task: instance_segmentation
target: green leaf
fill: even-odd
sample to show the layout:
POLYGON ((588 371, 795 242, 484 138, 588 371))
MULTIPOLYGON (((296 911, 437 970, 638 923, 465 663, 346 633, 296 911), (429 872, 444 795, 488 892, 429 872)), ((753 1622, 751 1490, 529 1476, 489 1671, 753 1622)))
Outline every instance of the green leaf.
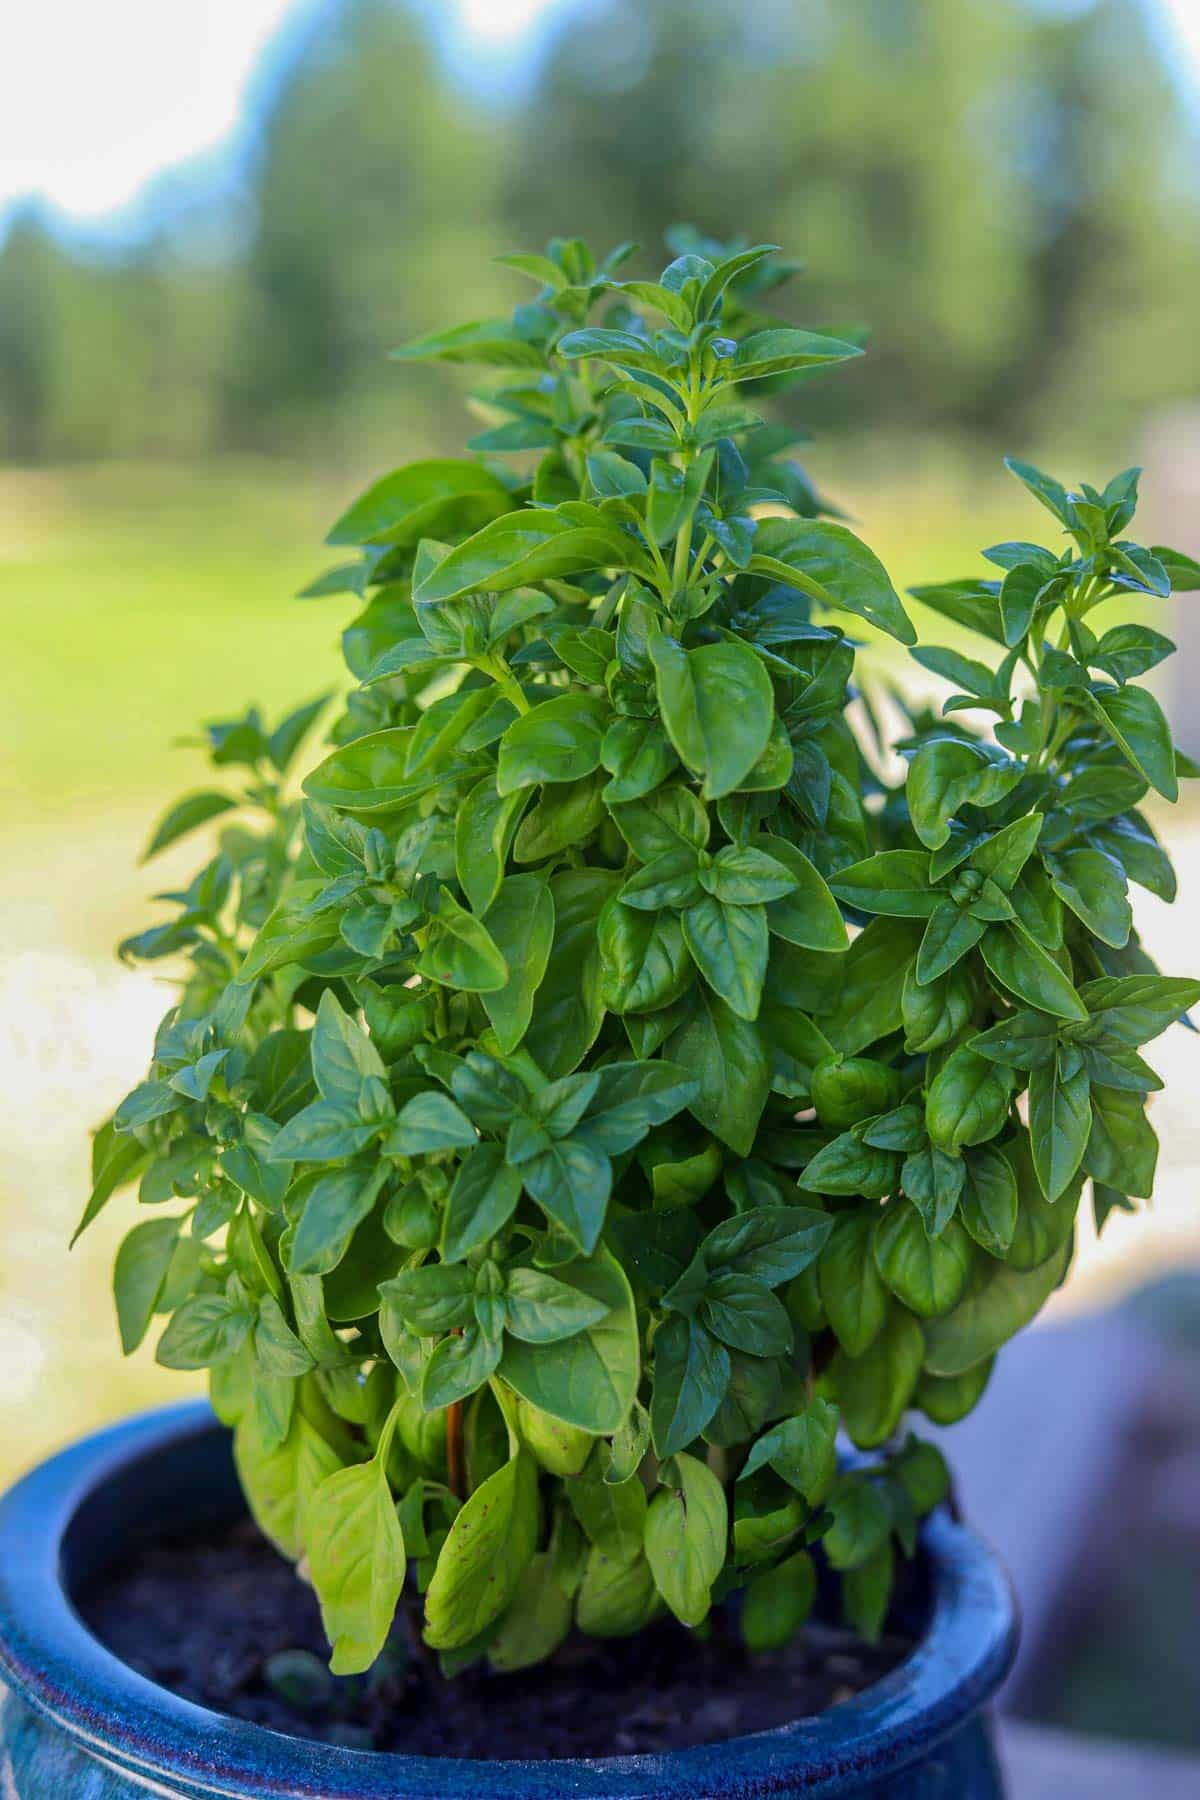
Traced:
POLYGON ((555 917, 552 891, 545 876, 526 874, 506 877, 484 918, 485 926, 508 967, 509 977, 504 987, 481 995, 502 1052, 510 1055, 521 1043, 532 1019, 536 994, 548 966, 554 937, 555 917))
POLYGON ((1033 466, 1011 457, 1005 457, 1005 466, 1062 524, 1070 526, 1072 522, 1071 504, 1066 489, 1052 478, 1043 474, 1033 466))
POLYGON ((388 353, 395 360, 415 362, 477 363, 508 368, 541 368, 546 358, 538 346, 520 335, 508 320, 478 321, 423 335, 388 353))
POLYGON ((571 782, 581 780, 599 767, 605 727, 611 715, 609 703, 600 696, 573 693, 543 702, 512 722, 500 742, 497 790, 503 796, 539 782, 571 782))
POLYGON ((973 1017, 976 995, 976 981, 970 970, 962 963, 945 974, 924 984, 917 980, 918 966, 909 967, 903 986, 901 1011, 905 1035, 905 1048, 910 1054, 930 1051, 951 1042, 965 1027, 973 1017))
POLYGON ((738 1476, 739 1481, 746 1479, 761 1467, 769 1465, 813 1507, 819 1506, 828 1494, 836 1475, 838 1416, 836 1408, 827 1400, 817 1396, 811 1399, 801 1413, 773 1426, 755 1442, 738 1476))
POLYGON ((695 1319, 669 1313, 654 1337, 654 1377, 650 1411, 654 1449, 660 1459, 673 1454, 697 1438, 722 1403, 731 1371, 729 1351, 695 1319))
POLYGON ((811 1614, 816 1599, 817 1581, 815 1565, 807 1552, 800 1550, 753 1576, 746 1587, 741 1612, 741 1630, 748 1649, 756 1653, 784 1648, 795 1636, 811 1614))
POLYGON ((936 850, 949 840, 951 821, 965 804, 986 808, 1006 796, 1021 778, 1022 765, 994 747, 958 738, 940 738, 922 746, 910 766, 905 790, 912 822, 918 836, 929 849, 936 850))
POLYGON ((771 733, 774 703, 771 682, 758 656, 744 643, 728 640, 687 651, 661 633, 649 642, 655 669, 658 699, 664 725, 678 755, 688 768, 704 778, 706 798, 715 799, 736 790, 766 749, 771 733))
POLYGON ((962 1156, 957 1152, 949 1152, 935 1145, 928 1145, 909 1155, 901 1168, 901 1190, 914 1204, 921 1216, 927 1234, 932 1238, 938 1237, 954 1214, 965 1181, 965 1168, 962 1156))
POLYGON ((459 1107, 443 1093, 432 1091, 412 1097, 402 1108, 382 1146, 383 1155, 409 1157, 473 1147, 477 1140, 475 1128, 459 1107))
POLYGON ((289 1325, 278 1299, 271 1292, 261 1296, 255 1335, 255 1345, 259 1367, 267 1375, 292 1380, 311 1371, 316 1361, 289 1325))
POLYGON ((87 1204, 70 1242, 71 1248, 116 1191, 138 1179, 150 1160, 150 1154, 136 1138, 126 1133, 119 1133, 110 1119, 93 1136, 91 1156, 91 1191, 87 1204))
POLYGON ((609 1309, 604 1302, 593 1298, 542 1270, 520 1265, 509 1272, 505 1289, 505 1330, 524 1343, 533 1345, 556 1344, 578 1333, 604 1316, 609 1309))
POLYGON ((1053 1202, 1065 1192, 1081 1163, 1091 1130, 1090 1079, 1079 1055, 1064 1048, 1053 1062, 1033 1068, 1029 1081, 1029 1122, 1034 1164, 1046 1200, 1053 1202), (1069 1056, 1076 1066, 1069 1067, 1069 1056))
POLYGON ((473 910, 485 916, 499 892, 507 856, 520 814, 530 798, 528 791, 522 789, 504 797, 497 793, 494 776, 490 772, 469 792, 458 813, 455 836, 457 877, 473 910))
POLYGON ((461 458, 413 462, 374 482, 358 500, 338 519, 325 540, 332 546, 354 545, 415 546, 422 537, 444 538, 467 535, 513 507, 512 496, 502 482, 479 463, 461 458))
MULTIPOLYGON (((892 1305, 877 1338, 861 1356, 852 1357, 842 1348, 836 1354, 829 1374, 839 1404, 843 1425, 854 1443, 862 1449, 877 1448, 894 1435, 919 1379, 924 1351, 923 1330, 911 1313, 892 1305)), ((827 1541, 831 1562, 834 1554, 827 1541)), ((911 1285, 923 1288, 919 1280, 911 1285)))
POLYGON ((1102 977, 1084 984, 1079 993, 1089 1015, 1089 1025, 1080 1035, 1090 1040, 1099 1032, 1124 1044, 1139 1046, 1157 1037, 1190 1008, 1200 1002, 1200 981, 1151 974, 1120 977, 1102 977))
POLYGON ((666 1057, 687 1069, 699 1083, 699 1091, 689 1105, 697 1120, 738 1154, 749 1155, 770 1087, 770 1065, 760 1029, 752 1022, 741 1018, 724 1001, 704 987, 694 989, 687 1015, 662 1046, 666 1057))
POLYGON ((524 1570, 497 1632, 489 1639, 487 1655, 490 1668, 506 1674, 530 1667, 549 1657, 566 1637, 572 1622, 572 1600, 556 1579, 554 1555, 546 1552, 535 1555, 524 1570))
POLYGON ((814 1263, 832 1234, 833 1218, 810 1207, 758 1205, 722 1221, 709 1232, 702 1245, 704 1262, 711 1271, 734 1273, 750 1278, 770 1289, 793 1279, 814 1263))
POLYGON ((842 1580, 843 1611, 848 1622, 855 1631, 869 1643, 878 1643, 883 1631, 893 1590, 895 1557, 891 1544, 887 1543, 865 1563, 844 1573, 842 1580))
POLYGON ((507 1165, 501 1147, 491 1144, 478 1144, 465 1158, 456 1173, 443 1216, 440 1253, 445 1262, 458 1262, 486 1243, 500 1231, 515 1211, 522 1187, 520 1172, 507 1165))
POLYGON ((289 1274, 299 1276, 329 1273, 343 1259, 357 1225, 370 1213, 386 1175, 385 1168, 357 1166, 303 1177, 292 1191, 291 1205, 300 1212, 288 1260, 289 1274))
POLYGON ((862 1567, 878 1554, 887 1542, 892 1528, 892 1515, 880 1489, 868 1476, 852 1471, 842 1476, 827 1503, 833 1515, 833 1522, 824 1536, 823 1545, 831 1566, 841 1572, 862 1567))
POLYGON ((589 509, 595 519, 584 525, 558 511, 529 507, 498 517, 426 569, 414 584, 413 597, 417 604, 443 603, 480 590, 499 592, 593 569, 639 561, 632 541, 607 522, 598 509, 589 509))
POLYGON ((1175 755, 1168 723, 1158 703, 1147 689, 1127 686, 1089 696, 1089 708, 1131 764, 1158 792, 1171 801, 1178 799, 1178 783, 1175 766, 1175 755))
POLYGON ((812 1193, 882 1198, 894 1191, 899 1182, 900 1158, 896 1153, 868 1145, 852 1130, 847 1130, 820 1149, 806 1165, 800 1179, 800 1185, 812 1193))
POLYGON ((870 549, 847 528, 827 520, 771 518, 759 522, 749 569, 802 589, 826 605, 857 614, 906 645, 915 643, 917 637, 882 564, 870 549))
POLYGON ((161 1366, 174 1369, 193 1370, 212 1367, 232 1358, 246 1339, 255 1321, 255 1312, 247 1305, 232 1302, 223 1295, 205 1294, 186 1299, 172 1316, 158 1344, 156 1359, 161 1366))
POLYGON ((552 1143, 522 1168, 525 1187, 551 1220, 558 1224, 571 1242, 587 1255, 596 1247, 603 1225, 612 1183, 612 1169, 608 1158, 580 1139, 568 1138, 552 1143))
POLYGON ((494 993, 506 988, 510 980, 510 967, 483 922, 467 911, 443 888, 438 899, 436 916, 432 922, 427 942, 415 964, 417 972, 440 985, 485 994, 494 993))
POLYGON ((593 1433, 611 1434, 622 1426, 635 1400, 640 1373, 639 1339, 633 1297, 625 1273, 608 1250, 602 1247, 592 1257, 558 1266, 556 1279, 578 1293, 589 1306, 603 1308, 591 1322, 567 1339, 545 1349, 507 1337, 499 1374, 526 1400, 554 1418, 593 1433))
POLYGON ((273 910, 262 925, 235 978, 238 984, 246 985, 275 970, 305 961, 327 947, 337 936, 336 920, 330 915, 308 916, 307 908, 325 886, 324 880, 294 882, 286 896, 273 910))
POLYGON ((1021 1271, 989 1258, 979 1257, 964 1297, 950 1314, 925 1326, 925 1368, 935 1376, 956 1377, 984 1362, 1033 1318, 1062 1279, 1071 1259, 1071 1242, 1031 1271, 1021 1271))
POLYGON ((669 1005, 686 991, 693 977, 678 915, 668 911, 649 912, 624 905, 618 898, 607 902, 598 921, 598 945, 602 967, 602 991, 604 1003, 612 1012, 650 1012, 669 1005))
POLYGON ((673 1118, 696 1096, 697 1082, 688 1071, 663 1059, 650 1062, 605 1063, 597 1071, 596 1089, 575 1135, 610 1157, 618 1157, 639 1144, 651 1129, 673 1118))
POLYGON ((844 960, 841 992, 834 1010, 821 1018, 821 1027, 835 1048, 846 1055, 854 1055, 901 1027, 905 976, 915 959, 923 930, 919 922, 877 917, 854 939, 844 960))
POLYGON ((368 1077, 386 1078, 385 1066, 369 1037, 344 1011, 331 990, 327 989, 321 995, 310 1045, 313 1074, 321 1096, 328 1101, 356 1105, 363 1081, 368 1077))
POLYGON ((919 851, 897 850, 882 852, 860 862, 838 870, 829 882, 834 895, 848 905, 867 913, 916 918, 928 918, 943 899, 941 893, 930 884, 928 854, 919 851))
POLYGON ((1023 926, 1015 923, 994 925, 988 928, 981 942, 982 955, 989 970, 1005 988, 1032 1007, 1062 1019, 1079 1020, 1085 1016, 1086 1008, 1070 979, 1051 956, 1034 940, 1023 926))
POLYGON ((852 1356, 863 1355, 882 1329, 890 1302, 873 1254, 873 1234, 879 1211, 873 1205, 840 1217, 817 1265, 820 1297, 830 1325, 841 1346, 852 1356))
POLYGON ((339 1102, 318 1099, 289 1119, 272 1140, 267 1150, 268 1163, 309 1161, 314 1162, 336 1161, 356 1154, 380 1135, 385 1123, 383 1119, 364 1121, 358 1109, 339 1102))
POLYGON ((595 1040, 604 1017, 601 958, 597 938, 597 922, 602 909, 620 883, 620 876, 604 870, 569 870, 551 877, 550 888, 555 910, 555 933, 546 973, 537 989, 532 1020, 522 1045, 547 1075, 554 1079, 575 1069, 595 1040))
POLYGON ((533 1459, 523 1450, 478 1486, 456 1516, 441 1550, 425 1599, 425 1641, 438 1650, 455 1650, 476 1640, 506 1609, 535 1550, 538 1524, 537 1472, 533 1459))
POLYGON ((1167 572, 1173 593, 1200 590, 1200 562, 1185 553, 1159 545, 1152 547, 1152 554, 1167 572))
MULTIPOLYGON (((434 1412, 466 1399, 482 1388, 498 1367, 501 1354, 500 1334, 487 1332, 474 1322, 459 1333, 442 1339, 435 1347, 424 1367, 419 1390, 422 1407, 427 1411, 434 1412)), ((385 1344, 398 1342, 394 1337, 389 1340, 385 1324, 385 1344)))
POLYGON ((708 813, 696 794, 680 784, 671 784, 636 802, 613 806, 612 816, 626 842, 641 863, 650 864, 660 857, 674 852, 703 849, 709 838, 708 813))
POLYGON ((711 988, 739 1017, 750 1021, 757 1017, 767 965, 768 931, 765 910, 758 906, 728 906, 705 894, 699 902, 686 908, 682 916, 683 937, 693 961, 711 988))
POLYGON ((214 791, 204 791, 188 795, 171 807, 159 822, 142 856, 142 861, 147 862, 175 842, 237 806, 238 802, 230 796, 214 791))
POLYGON ((1005 1016, 994 1026, 972 1038, 971 1047, 977 1053, 1013 1069, 1026 1070, 1051 1062, 1056 1052, 1060 1022, 1052 1016, 1032 1010, 1021 1010, 1005 1016))
POLYGON ((603 796, 608 805, 633 801, 657 789, 678 767, 678 761, 661 725, 654 720, 619 717, 607 727, 601 747, 601 761, 612 777, 603 787, 603 796))
POLYGON ((934 1143, 949 1151, 987 1141, 999 1132, 1007 1119, 1014 1081, 1010 1071, 975 1053, 968 1045, 953 1051, 926 1089, 926 1126, 934 1143))
POLYGON ((1060 852, 1047 864, 1054 890, 1095 936, 1116 948, 1124 948, 1132 928, 1132 913, 1127 896, 1124 873, 1116 861, 1099 849, 1084 846, 1060 852))
POLYGON ((732 382, 755 380, 855 358, 863 353, 861 347, 804 330, 780 327, 772 327, 754 332, 742 339, 728 365, 728 378, 732 382))
POLYGON ((433 1336, 465 1326, 473 1317, 474 1276, 472 1271, 459 1264, 427 1263, 420 1267, 406 1269, 380 1286, 384 1312, 394 1314, 406 1329, 420 1336, 433 1336))
POLYGON ((1152 1197, 1159 1145, 1157 1137, 1145 1113, 1145 1104, 1142 1096, 1094 1085, 1091 1089, 1091 1126, 1083 1161, 1084 1170, 1096 1181, 1129 1196, 1148 1198, 1152 1197))
POLYGON ((113 1280, 118 1321, 123 1351, 129 1356, 143 1341, 159 1301, 176 1248, 183 1221, 177 1218, 151 1219, 137 1226, 123 1239, 116 1256, 113 1280))
POLYGON ((986 1143, 964 1155, 965 1178, 960 1203, 960 1215, 967 1230, 980 1247, 994 1256, 1004 1257, 1011 1245, 1016 1228, 1018 1211, 1017 1185, 1011 1165, 1000 1150, 986 1143))
POLYGON ((728 1347, 756 1356, 769 1357, 784 1355, 792 1349, 792 1330, 786 1309, 766 1286, 747 1275, 731 1272, 714 1276, 706 1286, 698 1317, 702 1325, 728 1347))
POLYGON ((321 1607, 322 1623, 332 1648, 331 1670, 339 1677, 364 1672, 377 1660, 387 1639, 403 1587, 406 1564, 404 1538, 382 1460, 378 1456, 367 1463, 335 1471, 317 1487, 309 1502, 305 1534, 309 1574, 321 1607))
POLYGON ((1089 659, 1090 665, 1102 668, 1120 685, 1150 670, 1175 652, 1176 645, 1162 634, 1143 626, 1127 624, 1113 627, 1104 633, 1089 659))
POLYGON ((306 1554, 308 1514, 312 1498, 322 1482, 341 1467, 341 1458, 323 1431, 308 1417, 304 1383, 300 1384, 300 1396, 283 1443, 269 1444, 264 1438, 256 1407, 249 1407, 237 1427, 234 1438, 234 1455, 239 1481, 255 1521, 266 1537, 292 1562, 297 1562, 306 1554))
POLYGON ((874 1253, 879 1270, 892 1293, 920 1318, 933 1318, 945 1315, 958 1303, 966 1285, 975 1254, 969 1236, 957 1219, 951 1218, 936 1238, 929 1235, 917 1207, 905 1200, 890 1203, 880 1216, 874 1235, 874 1253))
POLYGON ((1005 641, 998 596, 999 584, 972 580, 963 580, 913 587, 908 590, 912 597, 945 617, 1002 645, 1005 641))
POLYGON ((752 847, 783 867, 791 877, 792 887, 786 895, 767 901, 766 916, 771 934, 799 947, 824 952, 841 952, 847 948, 848 940, 845 925, 830 887, 803 851, 786 840, 766 833, 754 837, 752 847))
POLYGON ((659 1476, 664 1483, 652 1498, 646 1519, 645 1552, 659 1593, 682 1623, 695 1627, 708 1615, 712 1588, 724 1564, 728 1532, 728 1510, 722 1485, 706 1464, 680 1452, 659 1476))

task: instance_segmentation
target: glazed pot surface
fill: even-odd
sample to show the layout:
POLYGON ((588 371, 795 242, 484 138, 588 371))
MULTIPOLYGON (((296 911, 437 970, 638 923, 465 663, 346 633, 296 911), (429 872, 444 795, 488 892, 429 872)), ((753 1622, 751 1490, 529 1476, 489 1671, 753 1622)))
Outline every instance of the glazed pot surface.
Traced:
POLYGON ((153 1536, 225 1523, 244 1510, 233 1469, 229 1436, 202 1401, 141 1416, 89 1438, 33 1471, 0 1504, 0 1678, 11 1691, 0 1715, 0 1800, 369 1800, 749 1800, 753 1796, 809 1796, 813 1800, 999 1800, 1002 1790, 981 1709, 1005 1675, 1016 1647, 1016 1615, 1008 1584, 992 1553, 941 1508, 921 1533, 933 1580, 929 1626, 913 1655, 883 1680, 836 1708, 776 1730, 656 1756, 506 1763, 380 1754, 309 1743, 199 1708, 146 1680, 107 1651, 81 1623, 69 1599, 95 1574, 153 1536))

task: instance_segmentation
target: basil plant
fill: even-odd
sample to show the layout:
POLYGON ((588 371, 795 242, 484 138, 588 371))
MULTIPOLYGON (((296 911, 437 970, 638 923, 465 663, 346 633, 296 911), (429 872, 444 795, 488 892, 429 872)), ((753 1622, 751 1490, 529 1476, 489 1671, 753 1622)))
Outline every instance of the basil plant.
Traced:
POLYGON ((1054 545, 1004 544, 987 552, 1001 577, 917 590, 921 602, 983 638, 988 661, 933 647, 913 654, 958 689, 940 716, 908 710, 905 781, 890 787, 873 708, 855 696, 848 613, 909 646, 916 635, 882 565, 821 499, 793 455, 796 432, 763 419, 752 401, 861 353, 858 344, 773 323, 761 309, 790 268, 764 246, 735 252, 698 242, 652 282, 620 279, 626 248, 597 263, 581 242, 553 241, 546 254, 506 259, 536 290, 507 320, 458 326, 409 344, 400 358, 484 366, 469 457, 408 463, 370 487, 329 533, 342 559, 308 589, 358 607, 341 640, 353 684, 322 759, 296 787, 292 773, 321 701, 269 728, 257 712, 208 727, 216 783, 168 812, 151 853, 204 826, 218 846, 161 923, 124 944, 125 956, 182 965, 180 996, 159 1029, 150 1073, 96 1135, 87 1226, 116 1190, 135 1181, 146 1213, 118 1250, 114 1287, 126 1352, 164 1315, 158 1362, 209 1375, 254 1518, 316 1586, 338 1673, 368 1668, 404 1606, 449 1673, 480 1658, 505 1671, 545 1659, 574 1627, 600 1638, 635 1632, 666 1610, 693 1628, 731 1594, 748 1644, 774 1648, 802 1627, 826 1566, 854 1627, 880 1633, 898 1561, 948 1484, 939 1451, 904 1432, 908 1413, 950 1423, 980 1399, 996 1352, 1063 1281, 1085 1180, 1100 1217, 1150 1195, 1157 1146, 1145 1102, 1160 1083, 1139 1052, 1200 994, 1200 985, 1158 976, 1132 930, 1127 883, 1172 898, 1173 873, 1140 804, 1190 772, 1141 676, 1172 648, 1147 626, 1094 626, 1097 606, 1200 584, 1196 563, 1128 541, 1137 476, 1075 491, 1013 464, 1054 518, 1054 545))

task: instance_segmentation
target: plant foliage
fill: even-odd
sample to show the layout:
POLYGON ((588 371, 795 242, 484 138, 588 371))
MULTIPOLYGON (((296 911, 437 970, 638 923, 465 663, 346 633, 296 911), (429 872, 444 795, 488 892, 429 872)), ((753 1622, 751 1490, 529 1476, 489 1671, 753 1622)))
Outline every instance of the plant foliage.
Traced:
POLYGON ((935 646, 913 654, 956 688, 940 715, 908 709, 900 785, 881 775, 878 729, 846 722, 855 654, 847 613, 912 646, 916 633, 879 560, 823 503, 792 454, 795 434, 754 410, 761 393, 859 355, 857 345, 772 322, 759 309, 787 268, 765 247, 677 259, 655 283, 620 279, 624 250, 598 264, 578 241, 509 260, 536 288, 511 317, 429 334, 398 354, 490 369, 470 459, 411 463, 376 482, 329 533, 344 558, 308 591, 357 597, 342 647, 355 686, 298 796, 291 775, 321 701, 268 728, 256 713, 208 728, 218 786, 180 801, 153 834, 151 855, 204 826, 219 846, 161 923, 122 946, 128 958, 184 960, 181 996, 160 1027, 150 1073, 96 1135, 88 1224, 118 1188, 136 1182, 148 1215, 120 1247, 115 1296, 127 1352, 165 1315, 159 1362, 207 1371, 254 1516, 286 1555, 307 1558, 340 1673, 366 1668, 380 1653, 403 1592, 424 1594, 424 1635, 450 1671, 483 1656, 507 1670, 547 1657, 574 1624, 597 1637, 634 1632, 665 1607, 691 1627, 737 1588, 751 1645, 785 1642, 813 1604, 815 1554, 841 1575, 848 1618, 867 1634, 882 1628, 896 1558, 947 1486, 940 1454, 899 1431, 913 1409, 947 1424, 979 1400, 996 1353, 1065 1277, 1086 1180, 1099 1218, 1151 1193, 1157 1144, 1144 1107, 1159 1082, 1140 1052, 1200 995, 1200 984, 1158 975, 1130 923, 1129 882, 1171 900, 1175 878, 1141 805, 1191 773, 1142 677, 1172 646, 1147 625, 1095 626, 1100 603, 1200 584, 1187 557, 1130 542, 1137 473, 1075 491, 1012 463, 1054 520, 1056 547, 1012 542, 986 552, 999 575, 915 590, 920 602, 983 639, 987 661, 935 646), (839 1465, 838 1427, 867 1455, 839 1465))

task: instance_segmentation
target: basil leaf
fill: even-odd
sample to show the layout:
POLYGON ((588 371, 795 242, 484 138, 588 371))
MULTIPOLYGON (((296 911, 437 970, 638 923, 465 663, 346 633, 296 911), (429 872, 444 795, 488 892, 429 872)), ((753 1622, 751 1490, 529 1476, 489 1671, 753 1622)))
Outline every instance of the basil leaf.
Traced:
POLYGON ((696 1320, 670 1313, 660 1325, 654 1339, 654 1375, 651 1405, 651 1426, 655 1452, 661 1460, 677 1452, 700 1435, 722 1401, 731 1373, 729 1351, 696 1320))
POLYGON ((882 1277, 896 1297, 920 1318, 936 1318, 950 1312, 964 1292, 974 1257, 972 1243, 962 1225, 952 1217, 937 1236, 930 1236, 918 1208, 907 1201, 891 1202, 881 1215, 874 1232, 874 1254, 882 1277))
POLYGON ((474 1641, 504 1612, 536 1547, 538 1512, 536 1465, 527 1453, 520 1452, 478 1486, 455 1517, 438 1557, 425 1599, 425 1639, 435 1650, 454 1650, 474 1641))
POLYGON ((336 1676, 355 1674, 372 1667, 387 1640, 404 1582, 406 1563, 404 1538, 382 1460, 375 1458, 368 1463, 335 1471, 314 1490, 308 1507, 305 1537, 309 1572, 321 1607, 323 1626, 332 1647, 331 1670, 336 1676))
POLYGON ((905 644, 913 644, 917 637, 882 564, 861 540, 843 526, 817 519, 764 519, 759 525, 749 569, 800 587, 829 606, 854 612, 905 644))
POLYGON ((552 890, 545 876, 529 874, 505 877, 484 916, 484 925, 509 970, 505 986, 484 993, 481 997, 502 1052, 509 1055, 518 1048, 532 1021, 536 994, 547 969, 554 940, 555 914, 552 890))
POLYGON ((736 790, 766 749, 771 733, 774 703, 770 679, 757 656, 743 643, 728 640, 687 651, 661 634, 650 640, 650 652, 655 668, 658 700, 666 730, 682 763, 704 779, 706 797, 714 799, 736 790))
POLYGON ((1009 1071, 977 1053, 967 1045, 952 1052, 929 1085, 926 1096, 926 1124, 932 1141, 946 1151, 984 1142, 996 1135, 1006 1122, 1014 1082, 1009 1071))
POLYGON ((635 1401, 640 1374, 639 1336, 632 1292, 624 1272, 610 1252, 602 1247, 590 1258, 559 1265, 555 1279, 570 1288, 595 1315, 585 1327, 549 1347, 537 1347, 507 1336, 499 1374, 525 1400, 558 1420, 596 1434, 613 1434, 624 1424, 635 1401))
POLYGON ((496 786, 501 797, 539 782, 574 782, 590 774, 600 766, 602 741, 609 714, 608 703, 599 697, 585 694, 572 694, 545 701, 515 719, 501 738, 496 786))
POLYGON ((724 1564, 728 1531, 727 1505, 722 1485, 706 1464, 680 1452, 659 1476, 664 1482, 651 1500, 645 1528, 645 1552, 657 1589, 673 1613, 683 1624, 694 1627, 702 1623, 709 1611, 712 1588, 724 1564))
POLYGON ((687 1015, 666 1040, 663 1051, 671 1061, 687 1069, 699 1084, 699 1091, 689 1105, 696 1120, 741 1156, 750 1153, 769 1090, 770 1070, 766 1048, 757 1025, 742 1018, 707 988, 699 987, 692 994, 687 1015))
POLYGON ((1091 1129, 1090 1080, 1081 1059, 1076 1052, 1073 1067, 1068 1063, 1069 1050, 1061 1050, 1055 1060, 1031 1070, 1029 1085, 1029 1123, 1035 1169, 1047 1200, 1053 1202, 1066 1190, 1081 1163, 1091 1129))

